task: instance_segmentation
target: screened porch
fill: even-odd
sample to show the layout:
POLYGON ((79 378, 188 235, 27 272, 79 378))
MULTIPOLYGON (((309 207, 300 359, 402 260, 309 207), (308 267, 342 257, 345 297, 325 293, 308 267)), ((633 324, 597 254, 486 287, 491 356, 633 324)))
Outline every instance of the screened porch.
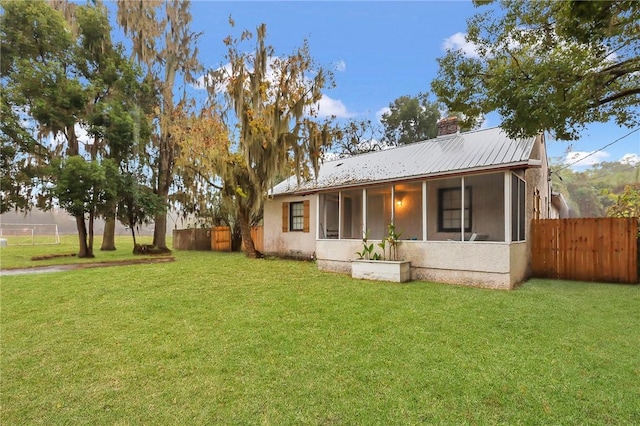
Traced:
POLYGON ((500 242, 521 241, 525 240, 525 184, 523 171, 500 171, 500 172, 384 184, 320 193, 318 199, 317 240, 361 240, 366 233, 370 240, 381 240, 387 235, 389 223, 393 223, 402 241, 491 241, 500 242))

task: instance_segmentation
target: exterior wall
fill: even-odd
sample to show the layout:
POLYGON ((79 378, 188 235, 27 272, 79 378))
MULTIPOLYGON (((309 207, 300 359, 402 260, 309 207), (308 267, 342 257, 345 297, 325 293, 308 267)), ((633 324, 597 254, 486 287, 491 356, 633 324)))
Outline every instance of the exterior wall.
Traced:
POLYGON ((273 199, 269 199, 265 202, 264 211, 264 252, 265 254, 289 257, 312 258, 316 250, 316 231, 317 227, 316 216, 318 195, 311 195, 309 196, 280 196, 273 199), (282 206, 283 202, 300 202, 306 200, 310 200, 309 232, 296 231, 282 232, 282 206))
MULTIPOLYGON (((416 241, 402 241, 399 247, 400 257, 411 262, 411 279, 498 289, 512 289, 526 278, 526 243, 431 241, 424 242, 416 241)), ((332 272, 351 273, 351 261, 357 258, 355 252, 360 250, 361 242, 338 240, 319 240, 317 244, 317 261, 319 269, 332 272)))
POLYGON ((554 215, 554 209, 551 204, 552 198, 551 187, 549 181, 549 172, 545 141, 544 136, 540 135, 536 137, 532 151, 531 158, 541 160, 542 164, 541 167, 527 169, 524 175, 526 183, 526 215, 525 228, 526 250, 523 254, 527 260, 525 275, 528 278, 531 274, 531 241, 530 237, 531 227, 531 222, 534 218, 535 205, 534 194, 536 190, 540 193, 540 219, 544 219, 549 218, 554 215))
MULTIPOLYGON (((488 241, 447 241, 461 237, 437 231, 438 188, 460 186, 460 178, 429 180, 427 184, 427 241, 403 240, 400 246, 400 257, 411 262, 411 274, 414 279, 501 289, 510 289, 529 277, 531 269, 531 252, 530 229, 536 206, 534 195, 537 190, 540 196, 540 218, 547 218, 551 211, 551 194, 548 179, 548 167, 544 137, 538 136, 535 141, 531 158, 540 160, 541 166, 513 172, 526 179, 525 226, 525 241, 519 242, 504 241, 507 230, 504 224, 511 214, 510 207, 505 215, 505 206, 510 204, 504 196, 512 191, 505 187, 509 171, 465 177, 465 186, 473 187, 472 200, 472 230, 466 237, 473 233, 488 235, 488 241)), ((356 252, 363 248, 360 240, 362 208, 361 187, 343 192, 343 197, 349 196, 352 213, 348 221, 343 214, 341 235, 343 239, 315 239, 318 232, 317 215, 319 196, 280 196, 266 202, 264 213, 264 253, 283 256, 316 257, 319 269, 351 274, 351 260, 357 258, 356 252), (310 215, 309 232, 282 232, 282 203, 310 200, 310 215)), ((412 238, 415 232, 403 233, 404 238, 412 238)), ((376 201, 372 200, 371 206, 376 208, 376 201)), ((371 240, 374 245, 379 241, 371 240)))

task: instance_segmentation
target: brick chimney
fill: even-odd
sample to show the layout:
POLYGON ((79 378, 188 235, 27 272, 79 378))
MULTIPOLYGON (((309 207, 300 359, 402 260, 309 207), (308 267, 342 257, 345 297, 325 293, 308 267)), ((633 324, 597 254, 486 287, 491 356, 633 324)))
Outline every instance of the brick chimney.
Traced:
POLYGON ((440 136, 457 133, 458 131, 457 117, 451 116, 440 120, 437 124, 438 132, 438 136, 440 136))

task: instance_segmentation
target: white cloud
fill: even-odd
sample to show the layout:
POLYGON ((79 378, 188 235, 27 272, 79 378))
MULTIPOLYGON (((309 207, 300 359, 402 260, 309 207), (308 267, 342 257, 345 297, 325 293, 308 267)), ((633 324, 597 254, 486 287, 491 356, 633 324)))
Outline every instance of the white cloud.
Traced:
POLYGON ((335 65, 335 70, 339 72, 345 72, 346 70, 346 63, 344 60, 340 60, 336 62, 335 61, 334 67, 335 65))
POLYGON ((336 116, 338 118, 351 118, 354 114, 348 111, 347 107, 340 100, 334 99, 324 94, 320 100, 316 105, 316 109, 319 116, 324 117, 336 116))
POLYGON ((473 58, 478 58, 477 48, 475 44, 466 40, 466 33, 458 32, 444 40, 443 45, 443 50, 461 50, 465 56, 473 58))
POLYGON ((634 166, 640 164, 640 155, 638 154, 630 153, 626 153, 619 161, 620 163, 625 164, 632 165, 634 166))
POLYGON ((391 112, 391 109, 388 107, 383 107, 376 112, 375 115, 378 120, 381 120, 382 116, 391 112))
POLYGON ((573 152, 568 152, 564 160, 564 164, 570 164, 572 168, 589 167, 607 160, 610 155, 609 153, 602 151, 594 151, 590 152, 580 151, 573 152))

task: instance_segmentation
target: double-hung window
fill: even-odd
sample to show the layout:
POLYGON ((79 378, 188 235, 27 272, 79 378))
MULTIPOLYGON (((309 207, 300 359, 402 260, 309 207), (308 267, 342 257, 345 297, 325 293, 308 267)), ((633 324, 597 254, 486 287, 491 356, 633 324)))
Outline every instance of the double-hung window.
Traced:
POLYGON ((462 192, 461 188, 441 188, 438 192, 438 228, 439 232, 460 232, 462 226, 463 210, 464 212, 464 232, 471 232, 472 216, 472 204, 471 187, 465 187, 464 194, 464 207, 462 201, 462 192))
POLYGON ((303 202, 292 202, 289 204, 290 210, 290 228, 288 228, 292 231, 303 231, 304 225, 304 211, 303 202))

